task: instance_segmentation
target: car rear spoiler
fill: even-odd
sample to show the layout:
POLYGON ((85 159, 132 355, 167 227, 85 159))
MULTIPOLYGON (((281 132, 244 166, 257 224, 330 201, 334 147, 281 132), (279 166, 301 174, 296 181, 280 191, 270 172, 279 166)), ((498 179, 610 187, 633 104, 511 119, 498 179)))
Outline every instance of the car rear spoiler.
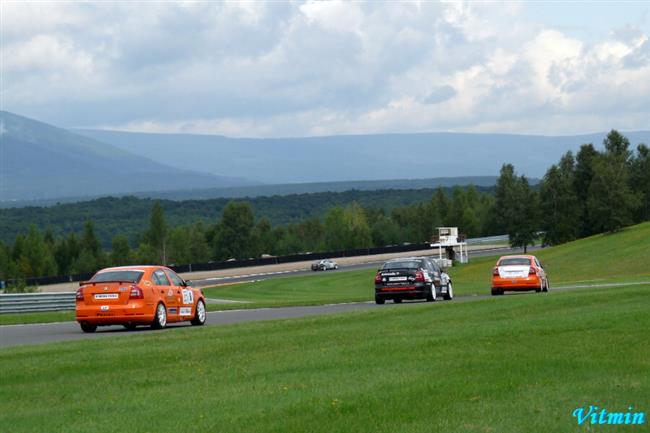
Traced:
POLYGON ((134 284, 138 284, 132 281, 122 280, 112 280, 110 281, 80 281, 79 284, 80 287, 86 285, 91 285, 89 284, 95 285, 101 283, 115 283, 134 284))

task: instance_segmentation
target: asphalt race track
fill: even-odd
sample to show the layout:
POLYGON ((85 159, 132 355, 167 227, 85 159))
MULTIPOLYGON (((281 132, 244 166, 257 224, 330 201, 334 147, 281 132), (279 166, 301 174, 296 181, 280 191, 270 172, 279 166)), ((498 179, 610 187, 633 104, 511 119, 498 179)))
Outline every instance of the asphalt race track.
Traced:
MULTIPOLYGON (((142 327, 132 331, 128 331, 121 326, 100 327, 96 333, 90 334, 83 333, 76 322, 61 322, 57 323, 14 325, 0 326, 0 348, 26 344, 35 344, 71 340, 131 335, 142 332, 150 334, 167 331, 152 331, 147 327, 142 327)), ((214 326, 246 322, 294 318, 317 315, 366 310, 377 308, 404 308, 424 301, 406 302, 402 304, 396 304, 376 305, 373 300, 366 302, 312 306, 285 307, 208 312, 208 316, 206 326, 214 326)), ((194 281, 193 285, 206 286, 222 283, 228 283, 257 280, 268 278, 287 277, 286 273, 263 276, 245 275, 225 278, 194 281)), ((349 271, 359 269, 375 268, 383 262, 372 262, 368 263, 341 267, 337 272, 349 271)), ((508 248, 493 249, 473 252, 472 257, 492 255, 496 253, 507 253, 518 251, 508 248)), ((478 296, 456 296, 453 302, 471 301, 491 297, 487 294, 478 296)), ((305 271, 292 271, 289 275, 317 275, 321 272, 305 271)), ((169 324, 168 329, 172 328, 192 327, 187 321, 180 324, 169 324)))
MULTIPOLYGON (((192 328, 188 321, 178 324, 169 324, 166 330, 154 331, 147 327, 142 327, 132 331, 128 331, 121 326, 110 326, 98 328, 97 332, 92 334, 83 333, 76 322, 60 322, 58 323, 19 325, 11 325, 0 327, 0 348, 25 344, 34 344, 68 340, 75 340, 125 335, 133 335, 140 332, 152 335, 159 332, 168 332, 174 328, 192 328)), ((406 308, 410 305, 423 303, 425 301, 417 301, 394 304, 377 305, 372 301, 367 302, 298 307, 283 307, 245 310, 234 310, 209 312, 205 326, 214 326, 256 321, 297 318, 308 316, 366 310, 378 308, 406 308)), ((489 297, 490 296, 476 296, 456 297, 453 302, 472 300, 489 297)), ((201 328, 197 327, 197 331, 201 328)))
MULTIPOLYGON (((154 331, 147 327, 142 327, 132 331, 128 331, 120 326, 99 327, 97 333, 89 334, 83 333, 76 322, 61 322, 57 323, 0 326, 0 348, 28 344, 35 344, 61 341, 133 335, 140 333, 147 335, 154 335, 160 332, 173 332, 173 328, 193 328, 188 322, 168 325, 167 329, 154 331)), ((318 315, 368 310, 380 308, 408 308, 413 305, 420 304, 426 304, 426 301, 406 301, 400 304, 389 303, 384 305, 376 305, 373 300, 366 302, 335 304, 316 306, 267 308, 261 309, 219 311, 209 312, 205 326, 217 326, 247 322, 297 318, 318 315)), ((650 285, 650 280, 645 282, 593 284, 565 286, 551 289, 551 291, 558 291, 607 287, 637 285, 650 285)), ((468 302, 491 298, 491 294, 479 295, 456 296, 452 302, 468 302)), ((534 292, 517 292, 505 294, 504 296, 545 296, 534 292)), ((433 308, 448 301, 438 301, 429 305, 433 308)), ((201 327, 195 327, 196 332, 200 332, 201 327)))

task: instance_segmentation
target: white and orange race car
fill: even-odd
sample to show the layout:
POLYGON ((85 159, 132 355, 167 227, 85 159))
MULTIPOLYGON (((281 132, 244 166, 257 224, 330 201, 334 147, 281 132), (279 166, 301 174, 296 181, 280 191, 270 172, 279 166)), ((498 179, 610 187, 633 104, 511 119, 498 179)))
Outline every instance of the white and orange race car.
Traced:
POLYGON ((491 291, 492 295, 501 295, 506 291, 527 291, 534 290, 537 292, 547 292, 550 287, 548 277, 543 267, 537 258, 531 255, 514 255, 510 256, 504 256, 499 259, 492 271, 492 276, 491 291))

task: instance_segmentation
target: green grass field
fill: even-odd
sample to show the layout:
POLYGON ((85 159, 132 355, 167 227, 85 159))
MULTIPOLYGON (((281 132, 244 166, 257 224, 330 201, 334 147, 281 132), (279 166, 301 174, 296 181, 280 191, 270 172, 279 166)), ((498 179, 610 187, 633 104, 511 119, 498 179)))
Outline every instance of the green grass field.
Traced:
POLYGON ((341 432, 365 433, 398 432, 522 432, 643 431, 647 425, 614 429, 603 426, 578 426, 571 414, 575 408, 592 404, 623 412, 631 405, 647 413, 650 408, 650 340, 646 337, 650 322, 650 285, 618 288, 614 297, 605 289, 508 296, 467 302, 389 306, 367 312, 238 325, 136 333, 129 336, 4 349, 0 351, 0 427, 7 432, 341 432))
MULTIPOLYGON (((557 246, 533 252, 543 264, 549 276, 551 286, 591 283, 630 281, 650 281, 650 266, 648 261, 650 256, 650 222, 627 228, 617 233, 598 235, 557 246)), ((484 257, 472 260, 469 264, 451 269, 450 274, 454 280, 456 292, 466 292, 482 288, 486 294, 489 289, 490 273, 496 261, 496 257, 484 257)))

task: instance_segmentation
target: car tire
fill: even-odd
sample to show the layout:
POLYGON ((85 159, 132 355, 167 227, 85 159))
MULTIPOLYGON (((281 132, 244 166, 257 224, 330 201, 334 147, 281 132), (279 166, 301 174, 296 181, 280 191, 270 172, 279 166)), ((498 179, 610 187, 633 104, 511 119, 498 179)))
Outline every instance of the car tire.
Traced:
POLYGON ((434 284, 431 284, 429 292, 427 293, 426 300, 428 302, 434 302, 437 300, 437 296, 436 289, 434 284))
POLYGON ((385 299, 381 297, 377 296, 375 296, 375 303, 379 305, 383 305, 385 303, 385 299))
POLYGON ((154 329, 162 329, 166 327, 167 323, 167 314, 165 305, 163 303, 159 303, 156 308, 154 319, 151 326, 154 329))
POLYGON ((501 290, 496 289, 492 289, 491 292, 492 296, 499 296, 503 295, 504 292, 501 290))
POLYGON ((453 300, 453 287, 451 281, 450 281, 447 286, 447 293, 443 295, 444 300, 453 300))
POLYGON ((403 303, 401 302, 404 301, 400 298, 397 298, 393 299, 393 302, 397 304, 403 303))
POLYGON ((136 329, 137 325, 133 323, 127 323, 122 326, 127 330, 131 331, 136 329))
POLYGON ((548 292, 550 287, 548 280, 547 278, 546 281, 543 291, 544 292, 548 292))
POLYGON ((86 322, 81 322, 80 325, 81 328, 84 333, 94 333, 97 329, 97 325, 90 324, 86 322))
POLYGON ((199 299, 196 305, 195 312, 195 317, 191 321, 192 326, 200 326, 204 325, 207 317, 206 311, 205 304, 203 300, 199 299))

